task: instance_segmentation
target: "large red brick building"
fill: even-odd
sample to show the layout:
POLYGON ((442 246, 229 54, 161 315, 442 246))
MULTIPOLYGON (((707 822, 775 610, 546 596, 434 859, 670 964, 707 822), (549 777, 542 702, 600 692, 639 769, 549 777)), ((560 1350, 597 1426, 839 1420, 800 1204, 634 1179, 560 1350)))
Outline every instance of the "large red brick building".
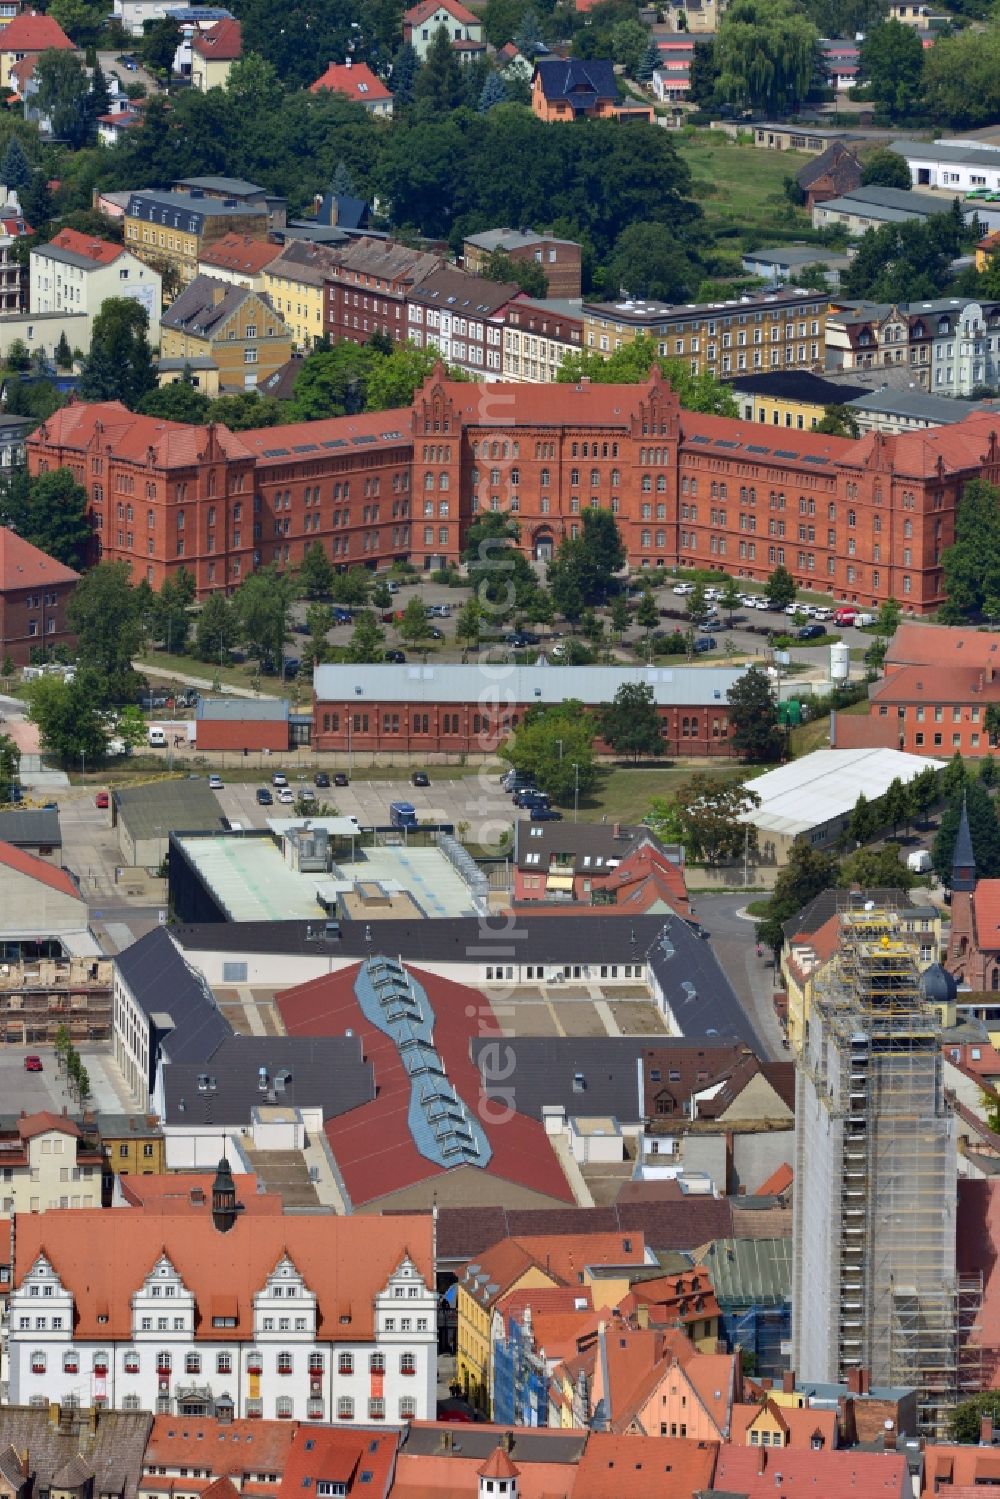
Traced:
POLYGON ((235 434, 220 426, 186 426, 131 414, 118 404, 72 405, 55 413, 27 442, 30 472, 66 465, 88 489, 101 556, 126 559, 136 580, 145 575, 155 588, 182 564, 194 572, 199 593, 236 586, 256 565, 298 563, 309 545, 321 539, 336 565, 384 565, 404 556, 426 570, 460 558, 463 534, 477 511, 508 513, 520 524, 523 549, 542 560, 580 530, 585 509, 599 506, 615 513, 632 567, 681 564, 763 579, 781 562, 800 585, 870 606, 894 595, 908 612, 931 613, 942 600, 941 555, 953 540, 956 506, 964 484, 974 477, 1000 481, 997 415, 981 411, 952 426, 900 435, 869 434, 857 441, 814 433, 772 432, 750 422, 682 411, 672 389, 656 373, 645 385, 541 385, 451 382, 439 373, 430 377, 409 408, 235 434))
POLYGON ((66 621, 66 607, 79 579, 79 574, 29 543, 8 528, 0 528, 0 659, 9 655, 17 666, 29 664, 33 650, 48 656, 58 646, 71 646, 75 639, 66 621))

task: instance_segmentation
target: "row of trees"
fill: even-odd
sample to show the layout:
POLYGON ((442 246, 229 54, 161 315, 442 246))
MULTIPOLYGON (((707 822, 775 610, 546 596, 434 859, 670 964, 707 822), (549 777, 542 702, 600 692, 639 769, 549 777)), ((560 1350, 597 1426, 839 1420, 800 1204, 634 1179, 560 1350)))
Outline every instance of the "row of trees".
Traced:
POLYGON ((926 50, 916 29, 891 19, 869 29, 861 50, 860 75, 881 113, 896 122, 931 121, 966 130, 994 122, 1000 114, 1000 25, 995 18, 985 28, 959 29, 938 37, 933 48, 926 50))
POLYGON ((57 1060, 65 1071, 70 1088, 75 1092, 80 1107, 84 1109, 91 1095, 89 1075, 80 1055, 73 1044, 67 1027, 60 1025, 57 1030, 54 1043, 54 1048, 57 1060))

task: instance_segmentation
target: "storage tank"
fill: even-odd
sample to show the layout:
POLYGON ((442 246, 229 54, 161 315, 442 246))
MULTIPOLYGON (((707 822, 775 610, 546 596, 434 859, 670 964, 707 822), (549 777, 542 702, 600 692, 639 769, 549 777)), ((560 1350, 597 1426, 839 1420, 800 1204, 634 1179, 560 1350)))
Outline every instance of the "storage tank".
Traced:
POLYGON ((840 683, 848 681, 850 670, 850 648, 846 642, 839 640, 830 646, 830 677, 832 682, 840 683))

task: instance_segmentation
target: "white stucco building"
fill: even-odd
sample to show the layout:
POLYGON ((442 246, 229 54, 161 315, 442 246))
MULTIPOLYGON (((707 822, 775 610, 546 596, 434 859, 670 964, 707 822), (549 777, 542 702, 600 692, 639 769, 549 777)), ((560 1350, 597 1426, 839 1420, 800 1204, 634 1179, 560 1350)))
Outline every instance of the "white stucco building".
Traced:
POLYGON ((68 228, 60 231, 53 240, 30 251, 29 278, 30 311, 34 314, 69 313, 85 314, 91 321, 100 312, 103 302, 111 297, 136 300, 146 311, 149 321, 148 339, 155 345, 159 338, 162 286, 160 274, 119 244, 83 234, 68 228))
POLYGON ((9 1400, 13 1404, 62 1404, 185 1415, 217 1415, 362 1423, 434 1418, 436 1394, 436 1301, 430 1216, 338 1217, 241 1211, 229 1171, 220 1169, 209 1206, 169 1215, 135 1208, 19 1217, 8 1325, 9 1400))

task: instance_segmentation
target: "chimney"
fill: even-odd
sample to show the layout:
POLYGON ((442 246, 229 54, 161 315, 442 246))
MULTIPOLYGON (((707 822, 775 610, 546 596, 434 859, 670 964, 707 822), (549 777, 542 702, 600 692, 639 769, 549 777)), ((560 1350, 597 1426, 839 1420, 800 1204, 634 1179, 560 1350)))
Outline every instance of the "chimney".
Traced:
POLYGON ((440 1443, 441 1451, 448 1453, 453 1450, 454 1442, 454 1434, 450 1429, 446 1429, 441 1432, 440 1443))
POLYGON ((849 1394, 858 1395, 862 1394, 861 1385, 861 1370, 856 1367, 850 1367, 847 1372, 847 1382, 849 1394))
POLYGON ((757 1451, 757 1475, 760 1476, 764 1474, 767 1464, 767 1450, 760 1447, 757 1451))
POLYGON ((513 1430, 509 1430, 504 1433, 503 1442, 503 1447, 508 1454, 513 1451, 515 1440, 515 1436, 513 1430))
POLYGON ((51 1430, 58 1430, 60 1422, 60 1405, 56 1402, 50 1402, 48 1409, 48 1425, 51 1430))
POLYGON ((864 1366, 859 1368, 858 1372, 859 1380, 859 1386, 858 1393, 863 1396, 868 1396, 870 1392, 870 1370, 864 1366))
POLYGON ((637 1324, 640 1329, 648 1329, 649 1325, 649 1307, 645 1304, 640 1304, 636 1310, 636 1316, 637 1324))
POLYGON ((984 1415, 981 1419, 980 1424, 980 1429, 979 1444, 982 1446, 993 1446, 993 1424, 992 1417, 988 1415, 984 1415))
POLYGON ((790 1394, 794 1392, 795 1384, 795 1374, 793 1370, 783 1371, 782 1378, 782 1392, 786 1394, 790 1394))
POLYGON ((621 825, 617 822, 613 824, 612 835, 615 840, 619 839, 621 835, 621 825))
POLYGON ((220 305, 227 293, 227 287, 223 285, 219 285, 212 288, 212 307, 220 305))

